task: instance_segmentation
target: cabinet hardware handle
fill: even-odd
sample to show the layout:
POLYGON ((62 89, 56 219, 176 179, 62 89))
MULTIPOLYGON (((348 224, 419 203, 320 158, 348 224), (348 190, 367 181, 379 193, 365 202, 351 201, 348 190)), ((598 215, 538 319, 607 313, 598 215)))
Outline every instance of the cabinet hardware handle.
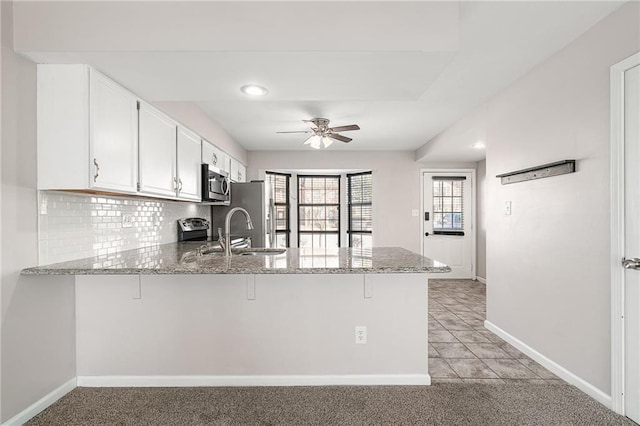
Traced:
POLYGON ((99 177, 99 169, 100 171, 99 165, 96 158, 94 158, 93 161, 95 168, 95 173, 93 178, 94 182, 97 182, 97 178, 99 177))
POLYGON ((182 192, 183 187, 183 183, 181 179, 178 179, 179 184, 178 191, 178 192, 182 192))
POLYGON ((629 259, 623 258, 622 263, 623 268, 628 269, 636 269, 640 270, 640 258, 633 258, 629 259))
POLYGON ((177 177, 175 177, 173 178, 174 184, 174 191, 178 191, 178 181, 177 177))
POLYGON ((212 155, 212 162, 214 166, 217 165, 218 158, 216 154, 214 152, 212 155))

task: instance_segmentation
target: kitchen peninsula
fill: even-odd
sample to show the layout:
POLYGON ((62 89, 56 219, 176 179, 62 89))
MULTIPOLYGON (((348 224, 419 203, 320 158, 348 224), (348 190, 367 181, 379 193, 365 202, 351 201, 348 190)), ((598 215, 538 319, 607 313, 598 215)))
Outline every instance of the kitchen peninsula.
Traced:
POLYGON ((427 365, 427 274, 450 271, 447 266, 400 248, 348 249, 288 249, 282 254, 239 253, 229 258, 215 252, 202 251, 199 243, 174 243, 127 251, 107 257, 93 258, 25 269, 21 274, 35 280, 45 280, 52 275, 75 276, 76 368, 79 386, 172 386, 362 384, 430 384, 427 365))

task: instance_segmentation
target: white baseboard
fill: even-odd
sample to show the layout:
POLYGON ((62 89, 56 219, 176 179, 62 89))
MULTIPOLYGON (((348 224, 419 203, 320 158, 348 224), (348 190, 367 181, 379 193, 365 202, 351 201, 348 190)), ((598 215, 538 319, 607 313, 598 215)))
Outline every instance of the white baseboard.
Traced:
POLYGON ((612 397, 555 362, 537 351, 523 342, 512 336, 497 326, 485 319, 484 325, 487 329, 495 334, 546 368, 550 371, 570 384, 573 385, 611 410, 612 404, 612 397))
POLYGON ((479 276, 476 276, 476 280, 486 285, 487 281, 485 280, 487 279, 479 276))
POLYGON ((414 374, 412 375, 276 375, 244 376, 240 375, 230 376, 101 376, 77 376, 77 383, 78 387, 191 387, 208 386, 212 387, 221 386, 312 386, 353 385, 361 386, 374 385, 431 385, 429 374, 414 374))
POLYGON ((68 393, 77 387, 76 384, 76 378, 74 377, 60 386, 13 417, 5 422, 2 426, 17 426, 22 425, 51 405, 68 393))

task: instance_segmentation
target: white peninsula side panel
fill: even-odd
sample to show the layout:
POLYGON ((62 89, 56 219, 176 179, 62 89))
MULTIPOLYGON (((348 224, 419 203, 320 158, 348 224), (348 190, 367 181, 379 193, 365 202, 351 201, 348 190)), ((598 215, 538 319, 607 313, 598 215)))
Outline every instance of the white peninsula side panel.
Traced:
POLYGON ((252 275, 97 275, 76 277, 77 329, 77 372, 79 386, 307 385, 324 384, 430 384, 427 368, 427 274, 274 274, 252 275), (355 344, 355 326, 367 326, 367 344, 355 344))

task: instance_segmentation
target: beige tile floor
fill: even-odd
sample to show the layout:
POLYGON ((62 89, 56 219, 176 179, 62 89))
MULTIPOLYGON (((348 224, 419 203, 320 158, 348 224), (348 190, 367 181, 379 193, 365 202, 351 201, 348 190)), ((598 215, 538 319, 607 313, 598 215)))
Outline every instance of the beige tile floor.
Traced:
POLYGON ((486 315, 486 286, 478 281, 468 280, 429 280, 429 371, 433 383, 455 382, 462 383, 509 383, 513 382, 542 383, 564 383, 562 380, 497 336, 484 328, 484 322, 486 315))

